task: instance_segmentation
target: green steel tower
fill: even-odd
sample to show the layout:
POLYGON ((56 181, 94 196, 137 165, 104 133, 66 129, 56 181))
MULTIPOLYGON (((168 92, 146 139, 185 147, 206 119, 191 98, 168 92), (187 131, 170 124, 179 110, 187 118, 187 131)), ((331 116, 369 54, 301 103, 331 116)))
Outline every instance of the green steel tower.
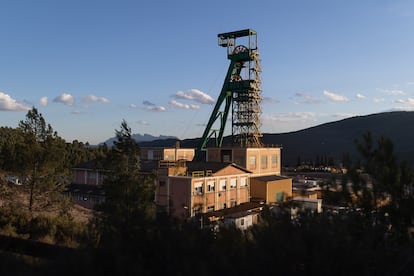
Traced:
POLYGON ((260 137, 262 136, 260 131, 261 97, 260 63, 257 45, 257 34, 254 30, 248 29, 233 32, 218 34, 218 45, 227 48, 227 57, 231 61, 226 75, 222 89, 196 152, 195 159, 200 160, 201 153, 204 151, 210 138, 215 137, 215 147, 221 147, 223 140, 223 136, 230 109, 232 107, 232 136, 233 146, 246 147, 261 147, 260 137))

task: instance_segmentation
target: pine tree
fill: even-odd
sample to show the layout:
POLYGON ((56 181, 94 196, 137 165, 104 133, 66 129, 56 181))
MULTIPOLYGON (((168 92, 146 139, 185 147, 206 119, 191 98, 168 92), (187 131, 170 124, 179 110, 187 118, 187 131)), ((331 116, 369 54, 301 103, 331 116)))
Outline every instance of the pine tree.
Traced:
POLYGON ((132 137, 131 130, 124 119, 121 125, 121 129, 116 131, 116 136, 117 140, 112 149, 108 154, 106 165, 107 173, 104 182, 105 198, 105 202, 97 208, 101 214, 98 220, 98 228, 100 229, 102 246, 117 246, 134 244, 139 240, 144 238, 149 227, 154 218, 155 211, 155 207, 153 203, 153 181, 140 174, 139 157, 139 147, 136 141, 132 137))
POLYGON ((23 139, 22 143, 16 145, 17 149, 16 165, 26 174, 29 185, 29 210, 31 210, 36 206, 43 209, 58 201, 62 200, 62 191, 64 187, 62 180, 63 172, 63 163, 65 154, 65 141, 58 136, 57 132, 54 132, 50 124, 47 124, 41 113, 34 107, 29 110, 24 121, 20 121, 18 129, 22 132, 23 139))

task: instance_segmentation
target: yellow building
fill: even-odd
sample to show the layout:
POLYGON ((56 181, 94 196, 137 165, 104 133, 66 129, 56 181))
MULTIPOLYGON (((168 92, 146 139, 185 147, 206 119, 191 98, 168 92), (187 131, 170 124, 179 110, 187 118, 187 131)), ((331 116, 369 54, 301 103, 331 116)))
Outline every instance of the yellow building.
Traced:
POLYGON ((206 155, 207 162, 200 162, 181 160, 160 160, 157 173, 158 177, 156 188, 156 203, 174 217, 183 219, 193 217, 198 214, 207 214, 207 218, 213 212, 229 209, 254 201, 269 204, 284 201, 292 197, 292 179, 281 175, 281 147, 255 148, 225 147, 223 148, 207 148, 206 155))
POLYGON ((231 162, 247 169, 252 172, 252 176, 275 175, 281 175, 281 147, 275 147, 249 148, 232 147, 212 148, 207 148, 206 161, 222 162, 231 162))
POLYGON ((141 160, 179 160, 183 159, 189 161, 190 161, 194 158, 195 152, 196 151, 192 148, 178 148, 180 147, 172 148, 167 148, 147 147, 141 147, 140 150, 140 156, 141 160))
POLYGON ((186 162, 184 159, 179 161, 160 161, 158 171, 158 183, 156 189, 156 202, 158 206, 164 207, 166 211, 175 217, 183 219, 192 217, 198 214, 210 212, 236 206, 250 201, 249 180, 249 171, 233 163, 209 162, 186 162))
POLYGON ((261 176, 253 177, 250 180, 250 191, 252 200, 258 201, 262 201, 266 204, 271 204, 286 201, 287 199, 292 197, 292 179, 287 177, 275 175, 269 175, 265 176, 261 176))

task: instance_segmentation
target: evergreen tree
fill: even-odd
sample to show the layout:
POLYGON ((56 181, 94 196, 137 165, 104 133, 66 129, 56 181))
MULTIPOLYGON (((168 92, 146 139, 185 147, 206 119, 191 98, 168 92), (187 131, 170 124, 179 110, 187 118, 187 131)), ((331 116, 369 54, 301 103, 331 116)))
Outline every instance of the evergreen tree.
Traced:
POLYGON ((17 149, 16 144, 23 144, 23 137, 21 133, 18 129, 6 127, 0 127, 0 169, 8 171, 16 171, 19 167, 16 163, 18 152, 17 154, 17 149))
POLYGON ((104 183, 105 197, 105 202, 97 207, 101 214, 98 220, 98 228, 101 234, 100 242, 102 246, 127 246, 133 244, 145 238, 155 215, 155 207, 153 203, 153 180, 140 174, 139 157, 139 147, 136 141, 132 137, 131 130, 124 119, 121 125, 120 130, 116 130, 116 136, 117 140, 108 154, 106 163, 107 173, 104 183))
POLYGON ((414 180, 413 175, 406 162, 399 163, 393 152, 393 143, 388 139, 382 137, 375 143, 371 134, 368 132, 363 137, 362 142, 356 141, 357 148, 362 157, 362 162, 358 165, 347 162, 348 176, 352 183, 353 194, 356 199, 356 203, 368 213, 372 211, 376 212, 379 220, 389 220, 398 233, 404 236, 407 234, 407 227, 411 226, 414 220, 414 216, 410 210, 414 207, 413 186, 414 180))
POLYGON ((49 123, 48 125, 40 112, 34 107, 29 110, 24 121, 20 121, 18 129, 22 134, 22 142, 16 145, 17 149, 16 166, 25 173, 29 186, 29 210, 33 209, 35 205, 40 208, 44 208, 55 202, 63 200, 61 191, 64 189, 63 174, 63 168, 62 166, 65 154, 65 141, 55 133, 49 123))

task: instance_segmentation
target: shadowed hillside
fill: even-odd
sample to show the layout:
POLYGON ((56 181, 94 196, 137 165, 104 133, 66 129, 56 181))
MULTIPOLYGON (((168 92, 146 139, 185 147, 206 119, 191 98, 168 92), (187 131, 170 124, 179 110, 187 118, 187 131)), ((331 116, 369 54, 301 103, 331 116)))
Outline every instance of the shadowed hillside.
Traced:
MULTIPOLYGON (((388 112, 350 118, 324 124, 294 132, 275 134, 267 133, 263 134, 262 140, 265 145, 277 144, 282 145, 282 162, 283 166, 296 166, 299 157, 302 162, 314 161, 318 158, 326 157, 334 159, 335 164, 340 164, 342 159, 343 153, 348 153, 352 156, 356 157, 355 139, 362 139, 363 134, 370 130, 374 139, 384 136, 392 141, 394 145, 394 152, 400 160, 407 160, 412 165, 414 165, 414 112, 402 112, 388 112)), ((140 145, 144 147, 150 146, 163 147, 174 147, 176 139, 169 139, 165 140, 158 140, 150 142, 141 142, 140 145)), ((186 139, 181 142, 181 147, 195 147, 199 144, 199 139, 186 139)), ((229 137, 225 137, 223 144, 229 143, 229 137)))
POLYGON ((389 112, 355 117, 333 122, 294 132, 278 134, 263 134, 263 142, 266 144, 278 143, 283 145, 282 157, 283 165, 296 165, 299 155, 301 161, 314 161, 318 155, 320 157, 325 156, 332 157, 337 165, 342 161, 343 153, 348 153, 355 158, 356 152, 355 139, 362 139, 363 134, 369 131, 372 133, 374 140, 382 136, 388 138, 393 142, 396 156, 401 160, 408 160, 410 164, 414 164, 414 112, 389 112))

